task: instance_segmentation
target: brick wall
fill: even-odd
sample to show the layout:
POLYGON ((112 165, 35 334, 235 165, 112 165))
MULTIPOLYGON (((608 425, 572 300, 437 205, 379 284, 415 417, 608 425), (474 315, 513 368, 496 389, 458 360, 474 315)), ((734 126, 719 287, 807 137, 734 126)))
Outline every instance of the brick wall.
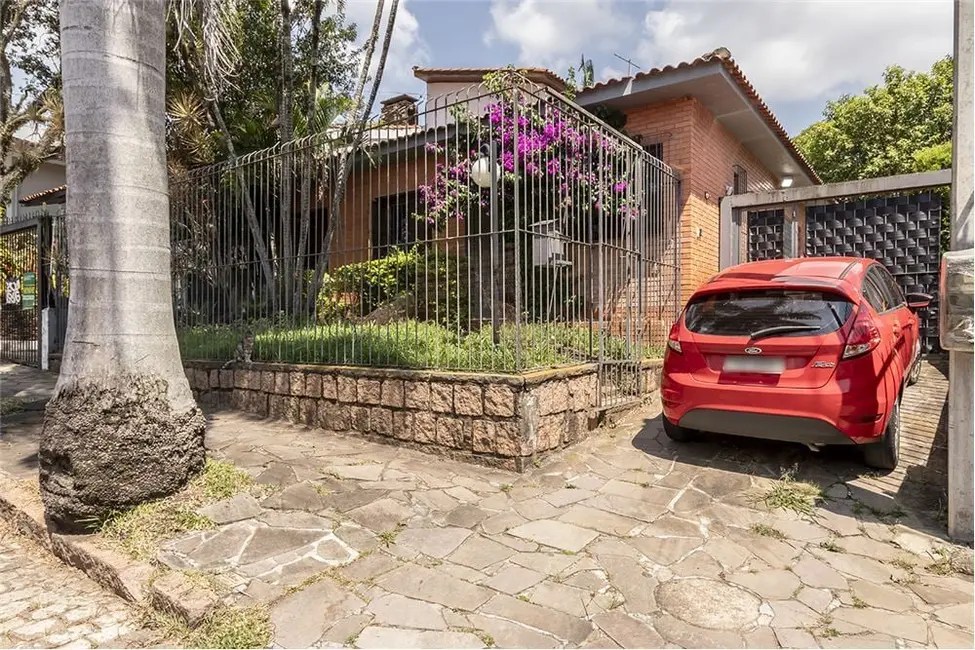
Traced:
POLYGON ((756 159, 702 104, 692 97, 684 97, 627 110, 627 133, 641 137, 644 144, 659 143, 663 144, 663 161, 681 174, 681 285, 682 301, 718 271, 719 201, 725 194, 726 186, 733 183, 734 165, 739 165, 747 171, 748 191, 772 190, 777 186, 777 178, 756 159))

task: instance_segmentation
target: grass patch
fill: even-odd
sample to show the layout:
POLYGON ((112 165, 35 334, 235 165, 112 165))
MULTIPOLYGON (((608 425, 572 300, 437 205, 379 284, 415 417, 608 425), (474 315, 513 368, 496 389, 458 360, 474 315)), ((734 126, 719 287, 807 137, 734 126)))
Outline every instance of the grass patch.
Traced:
POLYGON ((927 570, 931 573, 942 576, 949 576, 956 573, 956 554, 948 549, 943 547, 936 548, 932 555, 934 561, 927 566, 927 570))
POLYGON ((379 539, 388 547, 394 544, 399 533, 406 525, 400 521, 394 529, 385 531, 378 535, 379 539))
POLYGON ((8 415, 22 411, 24 408, 25 401, 21 398, 17 397, 0 397, 0 415, 8 415))
POLYGON ((755 534, 779 540, 785 540, 786 536, 777 529, 766 524, 757 523, 750 526, 750 531, 755 534))
POLYGON ((181 492, 164 499, 144 503, 125 511, 113 511, 102 521, 94 520, 89 523, 90 527, 121 546, 123 550, 138 560, 151 560, 155 558, 160 544, 184 532, 214 528, 214 523, 208 518, 196 513, 197 509, 209 502, 228 498, 252 486, 252 478, 229 463, 207 459, 203 471, 181 492))
POLYGON ((794 469, 784 473, 779 481, 757 500, 765 504, 771 510, 784 509, 791 510, 799 514, 812 515, 818 503, 822 502, 824 498, 822 491, 819 487, 808 483, 794 481, 794 469))
POLYGON ((513 484, 503 484, 499 487, 501 491, 506 494, 510 493, 513 488, 513 484))
POLYGON ((346 637, 343 643, 344 646, 350 647, 354 647, 359 637, 359 633, 353 633, 346 637))
POLYGON ((852 599, 852 606, 858 609, 862 609, 867 607, 867 603, 857 596, 853 594, 852 599))
POLYGON ((252 607, 244 608, 228 606, 218 608, 209 614, 196 629, 189 629, 183 620, 171 615, 153 610, 145 610, 141 619, 144 626, 160 632, 166 639, 184 647, 215 649, 254 648, 266 648, 271 640, 271 628, 269 614, 265 607, 252 607))
POLYGON ((834 540, 830 539, 822 542, 819 544, 820 548, 833 553, 845 553, 844 549, 837 545, 834 540))
MULTIPOLYGON (((485 327, 475 332, 463 333, 430 321, 402 320, 382 325, 369 322, 337 322, 323 325, 293 326, 270 323, 254 323, 254 361, 338 365, 376 365, 400 367, 509 372, 589 362, 599 348, 598 336, 587 328, 568 324, 522 323, 518 340, 514 325, 503 325, 499 332, 499 344, 494 346, 491 327, 485 327), (519 341, 521 350, 520 367, 514 362, 519 341)), ((177 333, 183 359, 216 360, 232 359, 242 334, 240 329, 229 326, 202 326, 182 329, 177 333)), ((603 343, 604 352, 609 358, 622 360, 636 356, 623 339, 609 335, 603 343)), ((644 347, 642 357, 657 358, 662 357, 662 348, 644 347)))
POLYGON ((834 638, 840 635, 839 631, 832 627, 825 627, 820 631, 819 636, 826 638, 834 638))

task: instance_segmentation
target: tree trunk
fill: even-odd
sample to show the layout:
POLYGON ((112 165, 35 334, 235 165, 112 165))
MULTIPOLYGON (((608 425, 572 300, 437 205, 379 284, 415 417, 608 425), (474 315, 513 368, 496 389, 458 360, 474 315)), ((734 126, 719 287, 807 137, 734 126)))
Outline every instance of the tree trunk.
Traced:
POLYGON ((293 197, 292 185, 293 173, 293 74, 294 62, 291 44, 292 19, 290 6, 291 0, 280 0, 281 23, 279 37, 279 45, 281 60, 281 90, 279 114, 279 137, 281 144, 281 182, 280 215, 282 234, 281 256, 283 269, 281 287, 285 313, 291 314, 292 291, 296 280, 294 272, 293 219, 292 211, 293 197))
POLYGON ((165 4, 138 0, 117 0, 113 3, 61 0, 62 69, 66 112, 67 178, 68 188, 67 212, 71 289, 66 346, 55 394, 47 408, 39 455, 41 493, 47 514, 56 526, 69 530, 83 529, 85 521, 178 491, 203 465, 205 420, 192 395, 181 364, 172 312, 168 194, 165 143, 165 4))
POLYGON ((378 0, 371 34, 366 44, 363 65, 357 85, 353 115, 353 132, 349 146, 340 156, 338 164, 338 173, 331 176, 335 181, 326 231, 322 244, 316 269, 309 294, 309 303, 312 304, 322 284, 328 265, 332 242, 337 224, 340 218, 340 207, 345 195, 352 164, 361 144, 366 125, 372 110, 381 83, 398 9, 399 0, 392 0, 383 44, 368 102, 364 101, 365 86, 379 33, 384 5, 384 0, 378 0))
MULTIPOLYGON (((314 147, 307 144, 301 154, 303 163, 300 167, 301 179, 299 240, 298 241, 296 265, 301 276, 297 279, 293 301, 296 309, 300 307, 301 293, 305 281, 304 273, 311 217, 311 198, 312 174, 316 166, 314 147)), ((314 132, 315 115, 318 102, 317 92, 318 86, 318 58, 320 43, 320 32, 323 0, 315 0, 312 7, 311 22, 311 55, 309 79, 309 92, 305 115, 306 137, 310 137, 314 132)))

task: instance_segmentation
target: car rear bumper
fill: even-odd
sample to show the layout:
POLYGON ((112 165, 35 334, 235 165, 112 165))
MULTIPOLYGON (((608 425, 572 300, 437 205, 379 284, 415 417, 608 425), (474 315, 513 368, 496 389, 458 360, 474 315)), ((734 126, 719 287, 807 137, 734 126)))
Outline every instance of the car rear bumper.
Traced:
POLYGON ((693 380, 688 375, 667 373, 665 368, 661 383, 661 395, 665 417, 682 427, 717 433, 764 439, 817 445, 858 444, 874 442, 882 434, 886 424, 886 404, 879 403, 875 387, 861 392, 842 391, 836 382, 815 390, 782 389, 773 387, 724 384, 705 384, 693 380))

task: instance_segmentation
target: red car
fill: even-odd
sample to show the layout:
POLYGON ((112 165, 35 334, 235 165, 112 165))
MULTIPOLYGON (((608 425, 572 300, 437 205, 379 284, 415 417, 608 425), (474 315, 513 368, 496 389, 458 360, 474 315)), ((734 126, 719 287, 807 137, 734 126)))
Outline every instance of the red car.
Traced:
POLYGON ((920 371, 919 321, 915 312, 928 306, 932 297, 920 294, 905 296, 884 266, 868 259, 831 257, 753 262, 724 270, 696 291, 670 331, 661 384, 664 430, 673 441, 688 441, 700 431, 806 444, 813 449, 836 444, 859 444, 868 466, 891 470, 898 464, 900 428, 899 403, 905 386, 917 381, 920 371))

